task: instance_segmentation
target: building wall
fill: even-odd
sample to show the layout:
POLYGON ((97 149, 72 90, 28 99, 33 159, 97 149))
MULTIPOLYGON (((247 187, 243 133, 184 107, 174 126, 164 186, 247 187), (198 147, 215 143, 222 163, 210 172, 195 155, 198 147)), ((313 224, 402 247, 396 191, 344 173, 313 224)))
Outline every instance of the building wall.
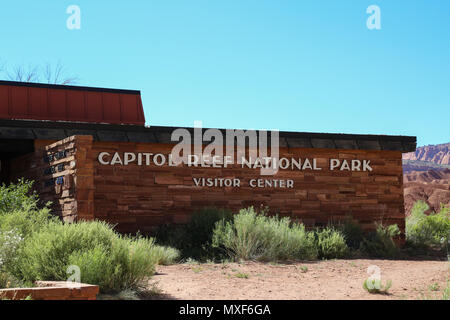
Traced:
POLYGON ((121 143, 93 142, 88 157, 93 162, 94 186, 94 218, 103 219, 118 225, 119 230, 126 232, 140 230, 144 232, 149 231, 155 226, 165 223, 186 223, 194 210, 212 206, 236 210, 249 206, 268 206, 271 213, 290 217, 304 223, 308 226, 319 226, 351 216, 366 229, 373 229, 375 220, 387 223, 396 223, 404 231, 404 218, 401 151, 379 151, 290 148, 280 148, 280 157, 309 158, 316 158, 321 171, 280 170, 275 176, 260 176, 259 169, 241 168, 240 164, 230 168, 196 168, 183 165, 177 167, 130 164, 126 166, 120 165, 101 165, 97 159, 100 152, 116 153, 131 152, 135 153, 142 152, 169 154, 173 146, 169 144, 141 143, 121 143), (370 160, 373 172, 330 171, 328 167, 329 158, 370 160), (240 178, 243 182, 242 187, 196 187, 192 177, 217 177, 240 178), (248 180, 256 178, 279 179, 293 179, 294 188, 252 188, 247 185, 248 180))
POLYGON ((101 219, 117 225, 117 229, 122 232, 148 232, 158 225, 169 223, 186 223, 193 211, 207 207, 229 208, 236 211, 247 206, 268 206, 271 213, 289 217, 308 226, 319 226, 351 217, 368 230, 374 228, 374 222, 381 221, 388 224, 395 223, 404 231, 405 218, 403 198, 401 151, 342 150, 311 148, 280 148, 280 157, 316 159, 321 171, 280 170, 275 176, 261 176, 259 169, 242 168, 239 164, 226 168, 198 168, 181 165, 177 167, 132 164, 126 165, 102 165, 98 160, 99 152, 107 152, 111 154, 128 152, 137 153, 141 152, 169 154, 174 145, 157 143, 95 142, 91 136, 74 136, 46 145, 51 142, 36 142, 36 152, 11 161, 11 171, 14 177, 25 177, 36 180, 35 186, 44 201, 53 200, 53 211, 67 221, 101 219), (369 160, 373 171, 330 171, 328 165, 331 158, 351 160, 369 160), (192 178, 203 177, 240 178, 241 187, 196 187, 192 178), (251 188, 248 184, 249 179, 293 179, 294 188, 251 188), (64 150, 68 151, 66 158, 46 163, 43 157, 64 150), (64 171, 44 176, 44 169, 60 164, 64 164, 64 171), (60 175, 66 182, 60 187, 54 185, 45 187, 45 182, 60 175))
POLYGON ((81 219, 86 219, 88 220, 93 218, 93 201, 94 197, 93 188, 93 164, 90 160, 86 163, 86 152, 83 146, 90 146, 92 143, 92 137, 88 136, 73 136, 59 141, 39 140, 35 140, 35 152, 18 157, 9 161, 9 180, 14 183, 20 178, 25 177, 26 179, 35 181, 33 185, 34 189, 39 195, 42 205, 50 201, 52 213, 60 217, 67 222, 72 222, 81 219), (55 155, 60 152, 65 152, 62 156, 55 158, 55 155), (54 168, 52 172, 48 170, 54 168))
POLYGON ((14 182, 23 177, 34 181, 33 188, 39 195, 41 201, 41 205, 51 202, 52 213, 61 217, 68 221, 73 221, 76 217, 75 187, 73 177, 74 177, 75 143, 75 137, 71 137, 57 142, 45 141, 35 141, 35 152, 20 156, 9 161, 9 181, 14 182), (63 157, 45 160, 46 157, 54 155, 61 151, 66 151, 63 157), (48 171, 53 167, 55 171, 48 171))

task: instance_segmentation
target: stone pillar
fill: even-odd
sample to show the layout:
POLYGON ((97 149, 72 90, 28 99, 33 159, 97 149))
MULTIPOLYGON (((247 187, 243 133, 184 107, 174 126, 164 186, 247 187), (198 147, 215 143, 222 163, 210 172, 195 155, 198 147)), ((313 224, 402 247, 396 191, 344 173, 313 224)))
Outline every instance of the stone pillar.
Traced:
POLYGON ((94 220, 94 166, 93 161, 90 157, 92 147, 93 137, 88 135, 78 135, 74 137, 76 153, 75 151, 75 170, 74 174, 75 196, 77 216, 77 220, 94 220))

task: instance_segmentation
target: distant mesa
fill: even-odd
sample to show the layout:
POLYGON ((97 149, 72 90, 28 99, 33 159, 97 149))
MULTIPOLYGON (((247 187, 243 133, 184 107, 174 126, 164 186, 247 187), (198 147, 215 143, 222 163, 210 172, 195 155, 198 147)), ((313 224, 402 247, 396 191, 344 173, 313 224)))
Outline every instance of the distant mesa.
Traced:
POLYGON ((404 174, 404 182, 429 183, 432 184, 443 184, 443 181, 448 180, 450 180, 450 169, 439 170, 435 170, 431 169, 427 171, 414 171, 410 173, 404 174))
POLYGON ((415 202, 419 200, 425 201, 429 205, 431 210, 435 211, 439 211, 441 203, 450 205, 450 143, 445 144, 431 145, 417 148, 416 152, 406 153, 403 156, 404 188, 405 209, 407 214, 409 214, 415 202))
POLYGON ((403 154, 403 162, 404 172, 419 171, 426 171, 432 169, 437 170, 441 170, 450 169, 450 143, 445 143, 447 144, 431 145, 420 147, 414 152, 407 153, 403 154))

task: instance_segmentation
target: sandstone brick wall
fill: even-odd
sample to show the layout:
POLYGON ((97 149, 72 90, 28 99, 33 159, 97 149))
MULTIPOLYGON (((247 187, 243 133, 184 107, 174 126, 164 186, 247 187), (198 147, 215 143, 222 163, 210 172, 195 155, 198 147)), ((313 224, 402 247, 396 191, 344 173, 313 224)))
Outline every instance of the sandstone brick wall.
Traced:
POLYGON ((387 223, 396 223, 404 231, 404 218, 401 151, 375 151, 322 149, 314 148, 280 148, 280 157, 309 158, 316 158, 323 171, 302 171, 280 170, 276 176, 260 176, 258 169, 242 169, 239 164, 231 168, 195 168, 184 165, 177 167, 139 166, 133 163, 127 166, 115 165, 101 165, 97 159, 99 152, 119 153, 128 152, 145 152, 169 154, 173 145, 152 143, 123 143, 93 142, 89 157, 94 165, 94 217, 118 224, 118 229, 124 232, 149 231, 155 226, 165 223, 185 223, 194 210, 212 206, 236 210, 249 206, 269 206, 271 213, 289 216, 310 226, 319 226, 351 216, 366 229, 373 229, 375 220, 387 223), (326 165, 329 158, 370 160, 373 172, 330 171, 326 165), (245 183, 239 188, 227 187, 195 187, 192 177, 216 177, 239 178, 245 183), (294 188, 251 188, 245 182, 252 178, 294 179, 294 188))
POLYGON ((19 300, 27 299, 29 297, 34 300, 96 300, 99 292, 99 286, 79 283, 69 283, 62 281, 39 281, 35 284, 38 286, 31 288, 20 288, 0 289, 0 299, 19 300))
POLYGON ((24 177, 30 180, 34 180, 34 188, 38 193, 42 204, 51 201, 51 205, 52 213, 59 216, 66 222, 72 222, 80 218, 88 218, 92 218, 93 206, 93 189, 92 160, 85 164, 87 152, 83 146, 89 146, 92 142, 92 137, 88 136, 73 136, 56 142, 39 140, 35 140, 35 152, 17 158, 10 161, 10 179, 15 182, 19 178, 24 177), (84 213, 89 211, 91 214, 87 217, 84 213), (63 152, 63 154, 57 154, 63 152))
POLYGON ((198 168, 181 165, 177 167, 130 164, 126 166, 118 165, 101 165, 97 159, 100 152, 131 152, 135 153, 144 152, 169 154, 174 145, 159 143, 99 142, 90 136, 73 136, 46 146, 32 154, 19 158, 13 165, 15 174, 37 179, 42 199, 55 201, 54 210, 67 221, 101 219, 117 225, 117 229, 122 232, 150 232, 156 226, 167 223, 186 223, 193 211, 206 207, 228 208, 234 210, 249 206, 268 206, 273 214, 288 216, 309 226, 319 226, 351 217, 357 221, 366 229, 373 229, 375 220, 390 224, 395 222, 404 231, 404 217, 401 151, 344 150, 311 148, 280 148, 280 157, 295 158, 316 158, 321 171, 280 170, 275 176, 260 176, 260 171, 235 165, 228 168, 198 168), (329 171, 328 164, 329 158, 369 160, 373 171, 329 171), (64 162, 65 172, 54 174, 50 177, 71 176, 70 188, 58 190, 55 186, 43 188, 49 177, 41 175, 45 167, 64 162), (240 178, 242 182, 242 187, 196 187, 192 178, 202 177, 240 178), (275 179, 290 179, 294 181, 294 188, 250 188, 247 181, 254 178, 275 179), (47 164, 43 162, 43 156, 67 149, 67 158, 47 164))
POLYGON ((74 172, 75 197, 76 203, 77 220, 90 220, 94 219, 94 194, 95 190, 94 179, 94 163, 90 155, 91 151, 93 136, 77 136, 74 136, 74 140, 76 149, 75 158, 76 164, 74 172))

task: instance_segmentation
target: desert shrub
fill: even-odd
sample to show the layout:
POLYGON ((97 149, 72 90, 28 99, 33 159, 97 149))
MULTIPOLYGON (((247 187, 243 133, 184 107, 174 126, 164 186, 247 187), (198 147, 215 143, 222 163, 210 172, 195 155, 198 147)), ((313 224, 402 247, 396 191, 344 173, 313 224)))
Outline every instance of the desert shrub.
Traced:
POLYGON ((7 267, 13 263, 15 259, 17 250, 20 244, 23 240, 21 236, 14 230, 9 231, 0 231, 0 288, 7 288, 16 287, 20 282, 7 271, 7 267))
POLYGON ((159 229, 156 235, 157 238, 160 243, 175 247, 179 249, 183 258, 192 258, 203 261, 210 259, 221 259, 223 252, 212 246, 212 235, 216 222, 223 220, 228 221, 232 218, 232 212, 227 210, 212 208, 205 208, 205 209, 194 212, 186 225, 180 226, 164 226, 159 229))
POLYGON ((71 254, 68 259, 68 264, 80 267, 81 282, 94 284, 98 284, 101 288, 101 292, 117 292, 138 287, 146 277, 151 276, 154 272, 154 267, 157 262, 155 255, 152 254, 154 244, 152 239, 141 238, 133 239, 118 236, 111 239, 111 248, 106 248, 101 245, 85 251, 76 251, 71 254))
POLYGON ((24 241, 29 235, 45 226, 50 220, 49 209, 46 207, 39 209, 37 204, 39 199, 36 194, 31 191, 33 182, 20 179, 17 184, 11 184, 7 186, 4 183, 0 188, 0 287, 14 287, 23 285, 23 282, 12 274, 11 270, 15 265, 17 261, 17 253, 21 245, 23 245, 24 241))
POLYGON ((430 208, 424 201, 417 201, 414 206, 409 217, 406 220, 406 238, 409 243, 418 246, 436 246, 442 248, 446 248, 450 239, 450 207, 442 205, 439 213, 432 212, 428 215, 424 213, 430 208))
POLYGON ((213 232, 213 246, 225 249, 229 256, 235 259, 242 259, 246 260, 255 259, 265 261, 314 259, 318 256, 313 233, 307 232, 302 224, 291 223, 290 218, 268 217, 265 210, 259 213, 251 207, 245 209, 241 209, 238 214, 234 215, 232 221, 219 221, 216 225, 213 232))
POLYGON ((48 208, 36 209, 38 208, 24 208, 22 209, 16 209, 12 211, 0 212, 0 231, 16 230, 22 237, 26 237, 35 231, 39 230, 45 226, 51 221, 56 222, 58 218, 51 216, 48 208))
POLYGON ((442 294, 442 300, 450 300, 450 281, 448 280, 447 279, 447 283, 445 288, 442 294))
POLYGON ((9 231, 0 231, 0 271, 7 265, 11 263, 14 260, 17 249, 22 241, 22 237, 14 229, 9 231))
POLYGON ((399 252, 399 249, 394 240, 394 238, 400 235, 400 230, 396 224, 387 226, 382 225, 381 223, 376 223, 376 230, 368 234, 361 244, 361 251, 371 257, 378 258, 393 258, 397 256, 399 252))
POLYGON ((370 293, 375 294, 387 294, 392 285, 392 281, 391 280, 387 280, 385 284, 383 286, 381 279, 366 279, 363 283, 363 289, 370 293))
POLYGON ((351 219, 350 218, 343 221, 343 222, 336 226, 337 230, 340 230, 344 237, 347 245, 351 250, 358 250, 364 238, 364 234, 363 230, 360 225, 355 222, 351 219))
POLYGON ((152 275, 154 271, 154 267, 157 262, 157 255, 152 252, 154 245, 154 239, 124 237, 115 233, 111 226, 103 222, 80 222, 75 224, 50 223, 42 229, 31 234, 17 252, 18 257, 12 272, 16 277, 28 282, 33 282, 37 280, 49 280, 64 281, 71 275, 67 273, 69 266, 74 265, 79 267, 81 272, 81 282, 99 285, 101 292, 116 292, 137 286, 145 278, 152 275))
POLYGON ((37 194, 31 191, 33 182, 20 179, 17 184, 4 185, 0 186, 0 231, 6 231, 15 230, 23 237, 25 237, 48 223, 51 218, 51 216, 47 205, 42 208, 38 208, 38 199, 37 194))
POLYGON ((346 240, 342 232, 330 227, 328 227, 323 229, 316 232, 316 242, 318 250, 318 254, 319 258, 329 259, 336 258, 342 258, 346 256, 349 250, 349 249, 346 243, 346 240))
POLYGON ((33 181, 24 180, 20 178, 16 184, 12 183, 8 185, 2 184, 0 187, 0 212, 6 212, 18 210, 31 209, 37 209, 38 197, 36 193, 32 191, 33 181))
POLYGON ((446 300, 446 301, 450 300, 450 280, 448 279, 447 278, 446 285, 443 289, 442 292, 439 292, 440 288, 439 284, 435 283, 429 286, 427 291, 425 292, 421 292, 419 298, 423 300, 446 300))
POLYGON ((155 259, 159 265, 168 265, 172 264, 176 262, 180 256, 180 252, 176 249, 168 246, 154 245, 152 248, 151 253, 154 255, 155 259))
POLYGON ((23 283, 30 285, 37 280, 58 280, 63 281, 69 279, 68 266, 77 266, 80 270, 81 277, 80 282, 99 284, 101 292, 116 292, 139 286, 144 278, 153 274, 155 264, 160 263, 168 264, 174 261, 178 256, 178 251, 172 248, 156 246, 153 239, 147 239, 139 236, 132 238, 117 234, 109 224, 101 222, 81 222, 74 224, 64 224, 56 218, 50 215, 48 207, 38 208, 38 196, 31 192, 32 183, 20 180, 19 183, 1 187, 0 220, 0 264, 1 282, 5 285, 19 279, 23 283))
MULTIPOLYGON (((15 288, 22 287, 23 285, 23 283, 19 280, 13 276, 9 273, 0 271, 0 289, 9 288, 15 288)), ((1 301, 1 296, 0 299, 1 301)))
POLYGON ((166 223, 157 227, 157 228, 151 235, 157 239, 158 244, 164 245, 172 247, 179 249, 182 256, 184 257, 184 253, 182 249, 185 245, 186 237, 187 239, 186 230, 186 226, 177 224, 166 223))

